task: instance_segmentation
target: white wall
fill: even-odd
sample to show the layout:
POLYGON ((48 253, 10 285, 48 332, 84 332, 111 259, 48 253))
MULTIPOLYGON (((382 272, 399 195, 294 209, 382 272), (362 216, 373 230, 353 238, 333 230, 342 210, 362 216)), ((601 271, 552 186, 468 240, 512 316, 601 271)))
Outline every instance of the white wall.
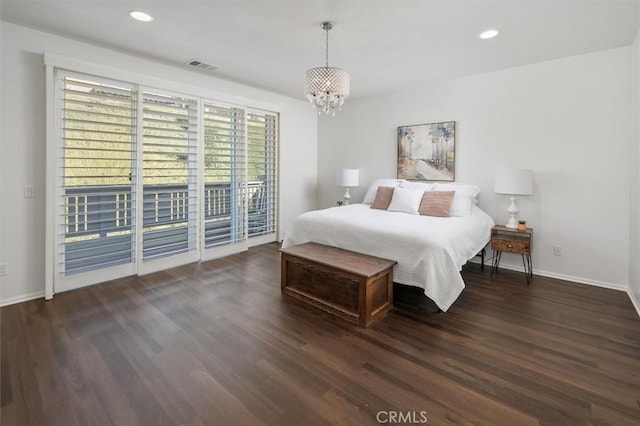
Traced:
POLYGON ((631 47, 631 75, 630 106, 630 147, 629 152, 630 184, 629 203, 630 201, 629 234, 630 241, 629 252, 629 294, 637 309, 640 314, 640 32, 638 32, 631 47))
POLYGON ((9 276, 0 279, 0 305, 43 294, 44 286, 45 202, 45 97, 43 52, 54 53, 140 74, 175 85, 179 84, 192 93, 194 87, 219 94, 214 100, 243 103, 252 106, 270 105, 281 113, 280 132, 280 184, 281 204, 279 230, 283 232, 291 218, 316 207, 317 115, 304 100, 296 100, 264 91, 218 79, 202 73, 151 61, 3 22, 1 28, 2 115, 3 119, 0 169, 0 213, 0 262, 8 262, 9 276), (23 199, 23 187, 26 183, 34 185, 35 199, 23 199))
MULTIPOLYGON (((396 137, 397 126, 456 120, 456 181, 477 184, 482 190, 480 206, 499 223, 506 223, 508 197, 492 193, 494 170, 503 167, 530 168, 535 170, 533 197, 519 197, 520 215, 534 230, 533 264, 535 273, 619 288, 627 288, 629 273, 629 179, 630 47, 625 47, 463 78, 434 82, 414 90, 367 98, 348 100, 339 115, 320 119, 318 146, 319 207, 333 206, 343 191, 335 186, 335 169, 343 167, 361 168, 361 186, 352 192, 354 200, 361 200, 369 182, 376 177, 395 177, 397 156, 396 137), (562 245, 564 256, 552 256, 552 245, 562 245)), ((516 255, 504 255, 503 264, 518 267, 522 262, 516 255)), ((353 76, 353 86, 359 79, 353 76)))

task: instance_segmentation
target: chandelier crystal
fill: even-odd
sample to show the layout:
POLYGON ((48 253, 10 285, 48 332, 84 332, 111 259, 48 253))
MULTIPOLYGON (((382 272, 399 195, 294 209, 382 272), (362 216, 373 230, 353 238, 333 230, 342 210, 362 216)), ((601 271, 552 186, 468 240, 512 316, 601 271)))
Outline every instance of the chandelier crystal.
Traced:
POLYGON ((333 22, 323 22, 322 27, 326 32, 326 59, 325 66, 310 69, 306 72, 305 87, 305 95, 309 102, 317 108, 319 114, 323 112, 327 114, 330 112, 335 116, 335 110, 340 111, 345 99, 349 96, 350 76, 347 72, 339 68, 329 67, 328 62, 328 56, 329 32, 333 27, 333 22))

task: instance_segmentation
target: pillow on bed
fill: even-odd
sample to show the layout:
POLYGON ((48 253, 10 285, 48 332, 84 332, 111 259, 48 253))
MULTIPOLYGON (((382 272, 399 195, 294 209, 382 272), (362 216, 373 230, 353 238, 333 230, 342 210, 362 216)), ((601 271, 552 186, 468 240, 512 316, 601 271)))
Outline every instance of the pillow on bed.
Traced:
POLYGON ((433 189, 437 184, 437 183, 426 182, 422 181, 408 181, 401 185, 405 188, 412 189, 420 189, 423 191, 429 191, 433 189))
POLYGON ((394 191, 394 187, 379 186, 377 189, 376 195, 370 208, 376 209, 387 210, 391 202, 394 191))
POLYGON ((377 194, 377 189, 382 186, 390 187, 403 186, 405 181, 402 179, 375 179, 370 185, 368 189, 362 202, 364 204, 372 204, 377 194), (400 182, 400 185, 397 183, 400 182))
POLYGON ((394 189, 390 205, 387 210, 401 212, 418 215, 418 211, 424 191, 420 190, 410 189, 398 187, 394 189))
POLYGON ((450 217, 451 206, 454 198, 455 191, 425 191, 422 197, 418 210, 420 215, 439 217, 450 217))
POLYGON ((476 185, 464 184, 448 183, 444 184, 438 183, 433 186, 433 191, 455 191, 451 207, 450 216, 459 217, 470 216, 473 205, 477 204, 478 200, 477 198, 480 193, 479 189, 476 185))

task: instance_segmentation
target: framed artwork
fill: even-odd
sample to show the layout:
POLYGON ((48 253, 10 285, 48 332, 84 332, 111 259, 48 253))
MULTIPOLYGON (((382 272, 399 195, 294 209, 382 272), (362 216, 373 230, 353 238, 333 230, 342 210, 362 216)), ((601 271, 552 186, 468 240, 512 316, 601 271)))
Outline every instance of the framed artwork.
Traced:
POLYGON ((455 121, 405 126, 398 127, 398 152, 397 175, 398 179, 438 181, 454 181, 455 177, 455 121))

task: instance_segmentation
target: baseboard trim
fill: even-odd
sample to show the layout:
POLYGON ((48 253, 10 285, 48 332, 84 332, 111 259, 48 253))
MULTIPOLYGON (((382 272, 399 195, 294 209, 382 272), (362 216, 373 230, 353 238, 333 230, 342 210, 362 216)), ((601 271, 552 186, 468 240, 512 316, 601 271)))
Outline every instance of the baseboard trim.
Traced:
MULTIPOLYGON (((553 272, 535 269, 533 274, 558 279, 605 288, 628 292, 629 290, 627 286, 621 284, 595 280, 577 276, 561 274, 553 272)), ((514 265, 506 263, 501 263, 500 268, 524 273, 523 265, 514 265)), ((491 263, 492 257, 485 257, 485 266, 491 267, 491 263)), ((480 259, 474 258, 468 262, 480 264, 480 259)))
MULTIPOLYGON (((535 269, 532 274, 552 278, 583 284, 599 287, 621 291, 628 292, 628 287, 622 284, 596 280, 570 275, 561 274, 553 272, 535 269)), ((523 267, 504 263, 500 263, 500 268, 516 271, 525 273, 523 267)))
POLYGON ((45 294, 44 291, 36 291, 38 292, 29 293, 22 295, 6 298, 0 300, 0 307, 3 307, 19 303, 36 299, 40 298, 44 298, 45 294))
POLYGON ((555 273, 546 271, 534 271, 534 274, 552 278, 560 279, 593 286, 611 289, 625 292, 628 290, 627 286, 621 284, 589 279, 585 278, 568 275, 560 274, 555 273))
POLYGON ((640 317, 640 301, 636 296, 631 289, 628 289, 627 292, 628 295, 638 314, 640 317))

